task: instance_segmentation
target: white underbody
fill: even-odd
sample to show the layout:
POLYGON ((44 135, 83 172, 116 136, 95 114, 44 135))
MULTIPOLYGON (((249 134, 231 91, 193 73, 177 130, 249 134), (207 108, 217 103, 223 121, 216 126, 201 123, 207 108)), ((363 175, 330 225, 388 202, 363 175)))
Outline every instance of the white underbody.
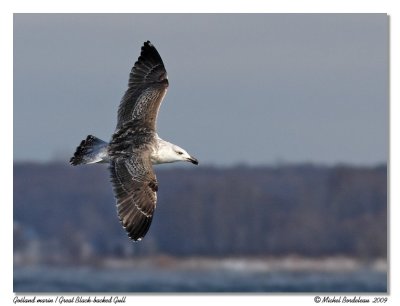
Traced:
MULTIPOLYGON (((193 163, 197 164, 197 160, 193 157, 188 154, 185 150, 178 146, 166 141, 157 136, 156 138, 157 144, 154 146, 150 156, 152 164, 157 164, 170 163, 180 161, 189 161, 193 163)), ((88 164, 99 163, 108 163, 110 160, 108 153, 108 143, 100 140, 98 144, 92 146, 90 152, 90 157, 86 159, 84 163, 88 164)))

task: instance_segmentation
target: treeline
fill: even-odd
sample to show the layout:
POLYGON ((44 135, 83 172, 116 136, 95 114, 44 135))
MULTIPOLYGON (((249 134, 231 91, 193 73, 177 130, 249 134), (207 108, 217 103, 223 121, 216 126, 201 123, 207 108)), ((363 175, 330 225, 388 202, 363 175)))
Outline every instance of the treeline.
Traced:
POLYGON ((106 257, 130 257, 136 255, 163 254, 178 256, 190 255, 201 256, 280 256, 284 255, 317 256, 344 255, 365 258, 385 257, 387 250, 387 166, 369 167, 296 165, 271 167, 251 167, 241 166, 229 168, 202 167, 192 168, 156 168, 159 183, 158 204, 152 226, 143 241, 135 244, 128 239, 118 220, 107 167, 103 165, 76 167, 58 163, 46 164, 23 164, 14 164, 14 258, 16 262, 64 263, 82 261, 92 261, 106 257))

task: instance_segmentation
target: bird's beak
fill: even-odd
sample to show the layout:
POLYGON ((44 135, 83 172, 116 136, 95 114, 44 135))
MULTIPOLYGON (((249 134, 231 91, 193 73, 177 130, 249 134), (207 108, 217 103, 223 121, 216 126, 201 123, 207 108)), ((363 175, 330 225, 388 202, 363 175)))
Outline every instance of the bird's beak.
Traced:
POLYGON ((198 160, 195 158, 191 156, 186 160, 196 165, 198 165, 198 160))

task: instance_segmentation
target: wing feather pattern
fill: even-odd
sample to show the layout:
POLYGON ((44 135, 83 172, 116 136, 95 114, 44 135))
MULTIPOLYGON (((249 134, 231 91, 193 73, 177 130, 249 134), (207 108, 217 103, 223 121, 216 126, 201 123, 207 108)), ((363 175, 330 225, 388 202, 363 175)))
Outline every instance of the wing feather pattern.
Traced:
POLYGON ((159 107, 166 93, 168 85, 167 74, 160 55, 151 43, 147 40, 142 47, 140 55, 130 73, 128 88, 121 101, 118 111, 118 123, 108 147, 108 151, 110 158, 110 171, 114 194, 116 199, 118 216, 129 237, 135 241, 140 240, 145 236, 150 227, 156 206, 158 185, 151 163, 151 152, 156 143, 156 119, 159 107))
POLYGON ((146 124, 149 128, 156 129, 156 120, 159 107, 167 91, 168 85, 167 73, 162 60, 156 48, 148 41, 141 47, 141 53, 138 59, 135 63, 130 73, 128 87, 120 103, 118 111, 118 118, 117 129, 133 119, 142 121, 142 124, 146 124))
POLYGON ((119 157, 112 160, 110 165, 111 179, 117 203, 117 210, 119 218, 123 226, 126 230, 130 238, 136 241, 141 240, 146 234, 149 229, 156 206, 157 196, 156 194, 158 187, 156 178, 151 166, 151 162, 144 157, 136 156, 136 158, 127 159, 119 157))

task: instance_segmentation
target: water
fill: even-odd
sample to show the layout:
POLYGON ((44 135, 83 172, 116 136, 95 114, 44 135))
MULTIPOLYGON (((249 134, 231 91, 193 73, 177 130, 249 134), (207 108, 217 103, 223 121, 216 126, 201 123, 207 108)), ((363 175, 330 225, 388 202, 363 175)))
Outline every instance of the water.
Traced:
POLYGON ((226 270, 170 269, 138 268, 96 268, 92 267, 76 268, 52 267, 16 267, 14 271, 14 292, 21 292, 158 292, 371 292, 387 292, 387 280, 385 272, 367 269, 348 272, 315 272, 299 271, 295 272, 285 271, 261 271, 226 270))

